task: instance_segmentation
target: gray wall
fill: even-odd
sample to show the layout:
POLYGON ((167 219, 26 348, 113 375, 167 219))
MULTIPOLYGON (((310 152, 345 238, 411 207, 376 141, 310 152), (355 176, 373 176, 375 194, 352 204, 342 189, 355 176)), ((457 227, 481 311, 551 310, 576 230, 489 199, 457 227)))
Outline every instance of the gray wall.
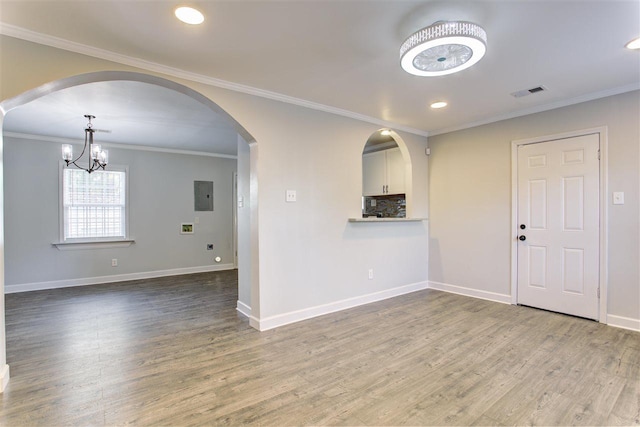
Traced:
MULTIPOLYGON (((256 142, 250 149, 251 182, 249 187, 251 212, 257 215, 251 215, 251 241, 259 243, 251 247, 251 314, 267 327, 299 319, 301 315, 316 315, 356 303, 366 302, 377 296, 388 296, 427 285, 428 231, 426 222, 394 224, 351 224, 347 218, 361 216, 362 172, 361 156, 366 140, 381 126, 325 112, 310 109, 206 84, 169 76, 54 48, 0 36, 0 52, 13 58, 0 64, 0 99, 6 100, 58 79, 96 71, 135 71, 170 79, 199 93, 211 100, 243 126, 256 142), (285 190, 297 190, 297 203, 285 203, 285 190), (369 281, 367 273, 373 267, 376 276, 369 281), (29 64, 34 73, 24 73, 24 64, 29 64)), ((402 132, 400 136, 404 141, 412 166, 408 184, 413 191, 408 211, 414 217, 426 217, 428 204, 426 138, 402 132)))
MULTIPOLYGON (((232 200, 232 179, 237 160, 210 157, 109 148, 111 164, 129 166, 129 216, 130 236, 136 243, 127 248, 91 249, 60 251, 51 243, 59 241, 59 212, 58 199, 60 144, 4 136, 5 267, 5 283, 8 292, 16 285, 182 269, 204 269, 233 265, 232 200), (214 212, 194 212, 193 180, 214 181, 214 212), (179 227, 181 222, 194 222, 197 216, 199 220, 193 235, 179 235, 179 227), (214 251, 206 251, 206 243, 214 243, 214 251), (111 258, 118 258, 118 267, 111 267, 111 258), (223 260, 217 265, 213 259, 219 255, 223 260)), ((80 152, 81 146, 76 146, 73 152, 80 152)))
POLYGON ((511 141, 603 126, 608 127, 608 176, 609 190, 607 195, 609 246, 608 314, 633 319, 640 319, 639 253, 639 200, 640 92, 636 91, 558 109, 460 131, 430 137, 430 257, 429 280, 438 282, 506 295, 510 295, 511 201, 511 141), (613 191, 625 191, 625 205, 611 205, 613 191))

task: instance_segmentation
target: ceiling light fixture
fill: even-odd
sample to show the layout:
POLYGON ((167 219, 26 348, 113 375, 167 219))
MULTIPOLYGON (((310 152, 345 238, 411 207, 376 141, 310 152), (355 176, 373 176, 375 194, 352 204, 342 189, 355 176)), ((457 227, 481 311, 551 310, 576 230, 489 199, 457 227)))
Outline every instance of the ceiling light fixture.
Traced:
POLYGON ((446 107, 448 104, 447 102, 443 101, 439 101, 431 104, 430 107, 433 109, 438 109, 446 107))
POLYGON ((464 21, 438 21, 432 25, 422 29, 411 35, 402 45, 400 49, 400 60, 402 68, 409 73, 418 76, 440 76, 455 73, 468 68, 477 63, 485 55, 487 39, 485 30, 477 24, 464 21))
POLYGON ((101 149, 100 145, 94 145, 93 139, 93 135, 96 130, 92 128, 91 120, 96 118, 92 115, 84 115, 89 121, 85 130, 85 140, 83 149, 80 155, 74 160, 73 157, 73 149, 71 144, 62 144, 62 159, 66 162, 66 166, 73 164, 76 168, 84 170, 89 173, 100 169, 104 170, 108 162, 108 151, 101 149), (89 168, 81 168, 76 162, 80 160, 84 154, 87 148, 87 144, 89 149, 89 168))
POLYGON ((201 12, 196 9, 189 7, 184 6, 182 7, 178 7, 174 12, 176 17, 181 21, 188 24, 195 25, 201 24, 204 20, 204 16, 201 12))
POLYGON ((391 131, 388 129, 384 129, 380 131, 380 134, 383 136, 389 136, 391 135, 391 131))
POLYGON ((625 47, 629 49, 636 50, 640 49, 640 37, 638 37, 628 42, 625 46, 625 47))

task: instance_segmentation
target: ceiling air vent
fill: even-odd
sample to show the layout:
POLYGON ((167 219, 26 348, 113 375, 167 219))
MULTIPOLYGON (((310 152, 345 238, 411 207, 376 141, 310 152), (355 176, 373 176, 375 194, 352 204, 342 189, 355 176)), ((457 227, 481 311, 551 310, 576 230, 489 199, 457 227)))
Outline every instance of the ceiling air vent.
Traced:
POLYGON ((518 98, 541 92, 547 90, 547 88, 543 86, 539 86, 537 87, 536 87, 511 93, 511 95, 515 97, 516 98, 518 98))

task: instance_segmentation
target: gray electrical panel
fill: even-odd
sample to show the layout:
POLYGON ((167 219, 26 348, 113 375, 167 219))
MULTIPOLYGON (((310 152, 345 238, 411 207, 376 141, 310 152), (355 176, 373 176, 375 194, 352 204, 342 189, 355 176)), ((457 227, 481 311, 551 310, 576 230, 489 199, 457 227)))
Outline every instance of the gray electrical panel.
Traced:
POLYGON ((213 182, 209 181, 194 181, 194 191, 195 211, 213 211, 213 182))

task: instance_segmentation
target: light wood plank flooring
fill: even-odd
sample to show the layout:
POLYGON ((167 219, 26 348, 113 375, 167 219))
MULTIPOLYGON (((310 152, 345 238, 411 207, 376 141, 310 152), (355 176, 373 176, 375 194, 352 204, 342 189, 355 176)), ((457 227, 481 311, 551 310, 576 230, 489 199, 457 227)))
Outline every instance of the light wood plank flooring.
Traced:
POLYGON ((640 424, 640 334, 598 324, 594 322, 528 308, 504 305, 430 290, 418 292, 260 333, 250 328, 246 319, 236 313, 237 275, 232 271, 6 295, 8 361, 11 367, 11 383, 0 399, 0 426, 122 425, 167 426, 218 425, 636 425, 640 424))

